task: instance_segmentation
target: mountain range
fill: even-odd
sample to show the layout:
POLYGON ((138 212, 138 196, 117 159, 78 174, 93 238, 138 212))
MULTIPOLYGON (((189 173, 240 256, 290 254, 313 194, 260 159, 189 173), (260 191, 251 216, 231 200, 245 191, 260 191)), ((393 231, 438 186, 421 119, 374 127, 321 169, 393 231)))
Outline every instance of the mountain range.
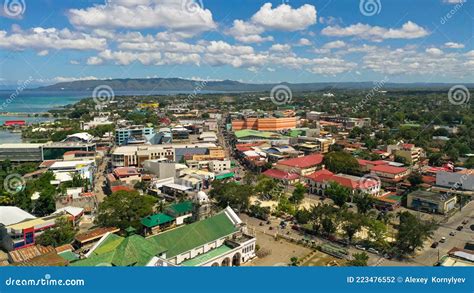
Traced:
MULTIPOLYGON (((370 89, 381 82, 326 82, 304 83, 268 83, 264 84, 244 83, 230 80, 214 81, 200 81, 177 78, 147 78, 145 79, 116 79, 94 80, 82 80, 67 82, 62 82, 47 86, 38 87, 34 90, 49 91, 88 91, 102 85, 110 86, 115 91, 192 91, 196 90, 212 92, 213 91, 236 92, 253 92, 270 91, 275 85, 286 85, 293 91, 316 91, 336 89, 370 89)), ((388 83, 388 82, 377 88, 390 89, 448 89, 455 84, 443 83, 388 83)), ((474 84, 467 85, 464 86, 473 87, 474 84)))

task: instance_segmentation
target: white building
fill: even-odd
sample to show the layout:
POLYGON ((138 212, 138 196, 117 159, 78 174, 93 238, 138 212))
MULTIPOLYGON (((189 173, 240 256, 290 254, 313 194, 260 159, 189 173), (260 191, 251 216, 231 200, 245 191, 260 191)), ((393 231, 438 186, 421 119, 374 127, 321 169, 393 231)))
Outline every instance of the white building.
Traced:
POLYGON ((436 173, 436 185, 447 188, 452 188, 458 190, 470 191, 474 191, 474 169, 466 169, 461 171, 456 172, 452 172, 440 171, 436 173))
POLYGON ((231 161, 229 160, 213 160, 209 162, 209 170, 215 173, 220 173, 224 171, 229 170, 231 167, 231 161))

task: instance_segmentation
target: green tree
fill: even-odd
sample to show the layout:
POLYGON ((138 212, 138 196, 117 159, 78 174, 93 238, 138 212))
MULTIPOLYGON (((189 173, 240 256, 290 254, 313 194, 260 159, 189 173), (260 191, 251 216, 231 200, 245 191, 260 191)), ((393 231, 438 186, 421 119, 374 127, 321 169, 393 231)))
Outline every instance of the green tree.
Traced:
POLYGON ((146 195, 141 195, 136 191, 119 191, 109 196, 107 196, 103 202, 99 204, 98 213, 96 220, 97 224, 104 227, 117 227, 121 229, 125 229, 130 226, 139 229, 140 227, 140 219, 153 213, 153 208, 156 202, 154 197, 146 195))
POLYGON ((395 245, 398 251, 401 255, 410 254, 414 252, 418 248, 423 246, 423 242, 429 237, 431 237, 438 224, 433 221, 425 221, 418 218, 414 215, 407 211, 398 214, 399 220, 398 231, 396 237, 396 241, 395 245))
POLYGON ((306 190, 306 188, 300 183, 296 183, 295 185, 295 189, 293 190, 292 195, 289 199, 293 204, 299 204, 303 201, 306 190))
POLYGON ((233 208, 239 211, 245 211, 249 208, 250 204, 250 197, 254 191, 252 186, 246 185, 241 185, 235 182, 230 182, 212 181, 212 189, 209 194, 211 198, 215 200, 218 206, 224 208, 229 205, 233 208))
POLYGON ((354 200, 356 204, 358 213, 362 214, 366 214, 373 206, 375 202, 375 199, 370 195, 366 193, 361 193, 354 198, 354 200))
POLYGON ((353 259, 347 262, 347 265, 350 266, 367 266, 368 260, 369 260, 369 256, 364 252, 360 252, 362 253, 357 253, 353 254, 353 259))
POLYGON ((74 239, 76 232, 75 228, 73 226, 71 221, 69 221, 67 217, 63 216, 58 218, 55 222, 55 227, 47 230, 43 233, 36 239, 36 243, 44 246, 48 246, 50 245, 56 247, 66 244, 70 244, 74 239))
POLYGON ((311 219, 311 212, 306 209, 303 208, 296 211, 295 218, 297 222, 297 223, 302 224, 307 224, 311 219))
POLYGON ((349 189, 335 182, 332 182, 328 188, 326 188, 325 193, 326 194, 334 201, 334 204, 340 207, 344 206, 345 204, 349 199, 351 192, 349 189))
POLYGON ((357 161, 351 154, 341 151, 337 151, 328 153, 324 157, 324 163, 327 169, 335 173, 340 173, 353 174, 358 172, 359 166, 357 161))
POLYGON ((275 188, 276 188, 277 182, 277 181, 272 178, 262 175, 258 180, 256 185, 255 188, 255 192, 262 198, 267 199, 271 199, 272 197, 271 191, 275 188))

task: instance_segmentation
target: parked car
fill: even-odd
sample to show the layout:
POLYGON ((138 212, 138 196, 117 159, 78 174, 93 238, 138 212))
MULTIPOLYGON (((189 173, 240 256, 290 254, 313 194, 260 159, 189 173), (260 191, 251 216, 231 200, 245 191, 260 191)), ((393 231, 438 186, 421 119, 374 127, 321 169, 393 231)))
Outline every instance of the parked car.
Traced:
POLYGON ((463 228, 463 226, 458 226, 456 229, 456 230, 461 231, 463 228))
POLYGON ((437 242, 433 242, 431 246, 431 248, 435 248, 438 247, 439 243, 437 242))
POLYGON ((369 248, 368 251, 375 254, 379 254, 379 250, 378 252, 377 250, 373 248, 369 248))
POLYGON ((469 223, 469 219, 465 219, 462 223, 464 225, 468 224, 469 223))
POLYGON ((442 243, 444 243, 446 241, 446 237, 442 237, 439 242, 442 243))
POLYGON ((365 251, 366 249, 366 248, 360 245, 356 245, 355 247, 360 250, 361 250, 365 251))
POLYGON ((455 236, 456 233, 453 231, 452 231, 448 234, 451 236, 455 236))

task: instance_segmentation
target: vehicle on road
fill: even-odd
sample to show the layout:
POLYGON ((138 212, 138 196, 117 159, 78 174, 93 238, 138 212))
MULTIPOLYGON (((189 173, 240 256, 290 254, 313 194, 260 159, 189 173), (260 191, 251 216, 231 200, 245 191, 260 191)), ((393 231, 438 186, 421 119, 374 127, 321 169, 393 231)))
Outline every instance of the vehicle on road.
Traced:
POLYGON ((367 251, 378 255, 379 253, 380 252, 373 248, 368 248, 368 250, 367 251))
POLYGON ((460 231, 465 227, 461 226, 458 226, 456 229, 456 230, 460 231))
POLYGON ((452 231, 448 234, 451 236, 455 236, 456 233, 453 231, 452 231))
POLYGON ((466 219, 461 223, 464 225, 468 224, 469 220, 467 219, 466 219))
POLYGON ((355 245, 355 246, 357 249, 365 251, 366 249, 366 248, 360 245, 355 245))
POLYGON ((438 247, 439 243, 437 242, 433 242, 431 246, 431 248, 435 248, 438 247))
POLYGON ((446 241, 446 237, 442 237, 439 242, 442 243, 444 243, 446 241))

